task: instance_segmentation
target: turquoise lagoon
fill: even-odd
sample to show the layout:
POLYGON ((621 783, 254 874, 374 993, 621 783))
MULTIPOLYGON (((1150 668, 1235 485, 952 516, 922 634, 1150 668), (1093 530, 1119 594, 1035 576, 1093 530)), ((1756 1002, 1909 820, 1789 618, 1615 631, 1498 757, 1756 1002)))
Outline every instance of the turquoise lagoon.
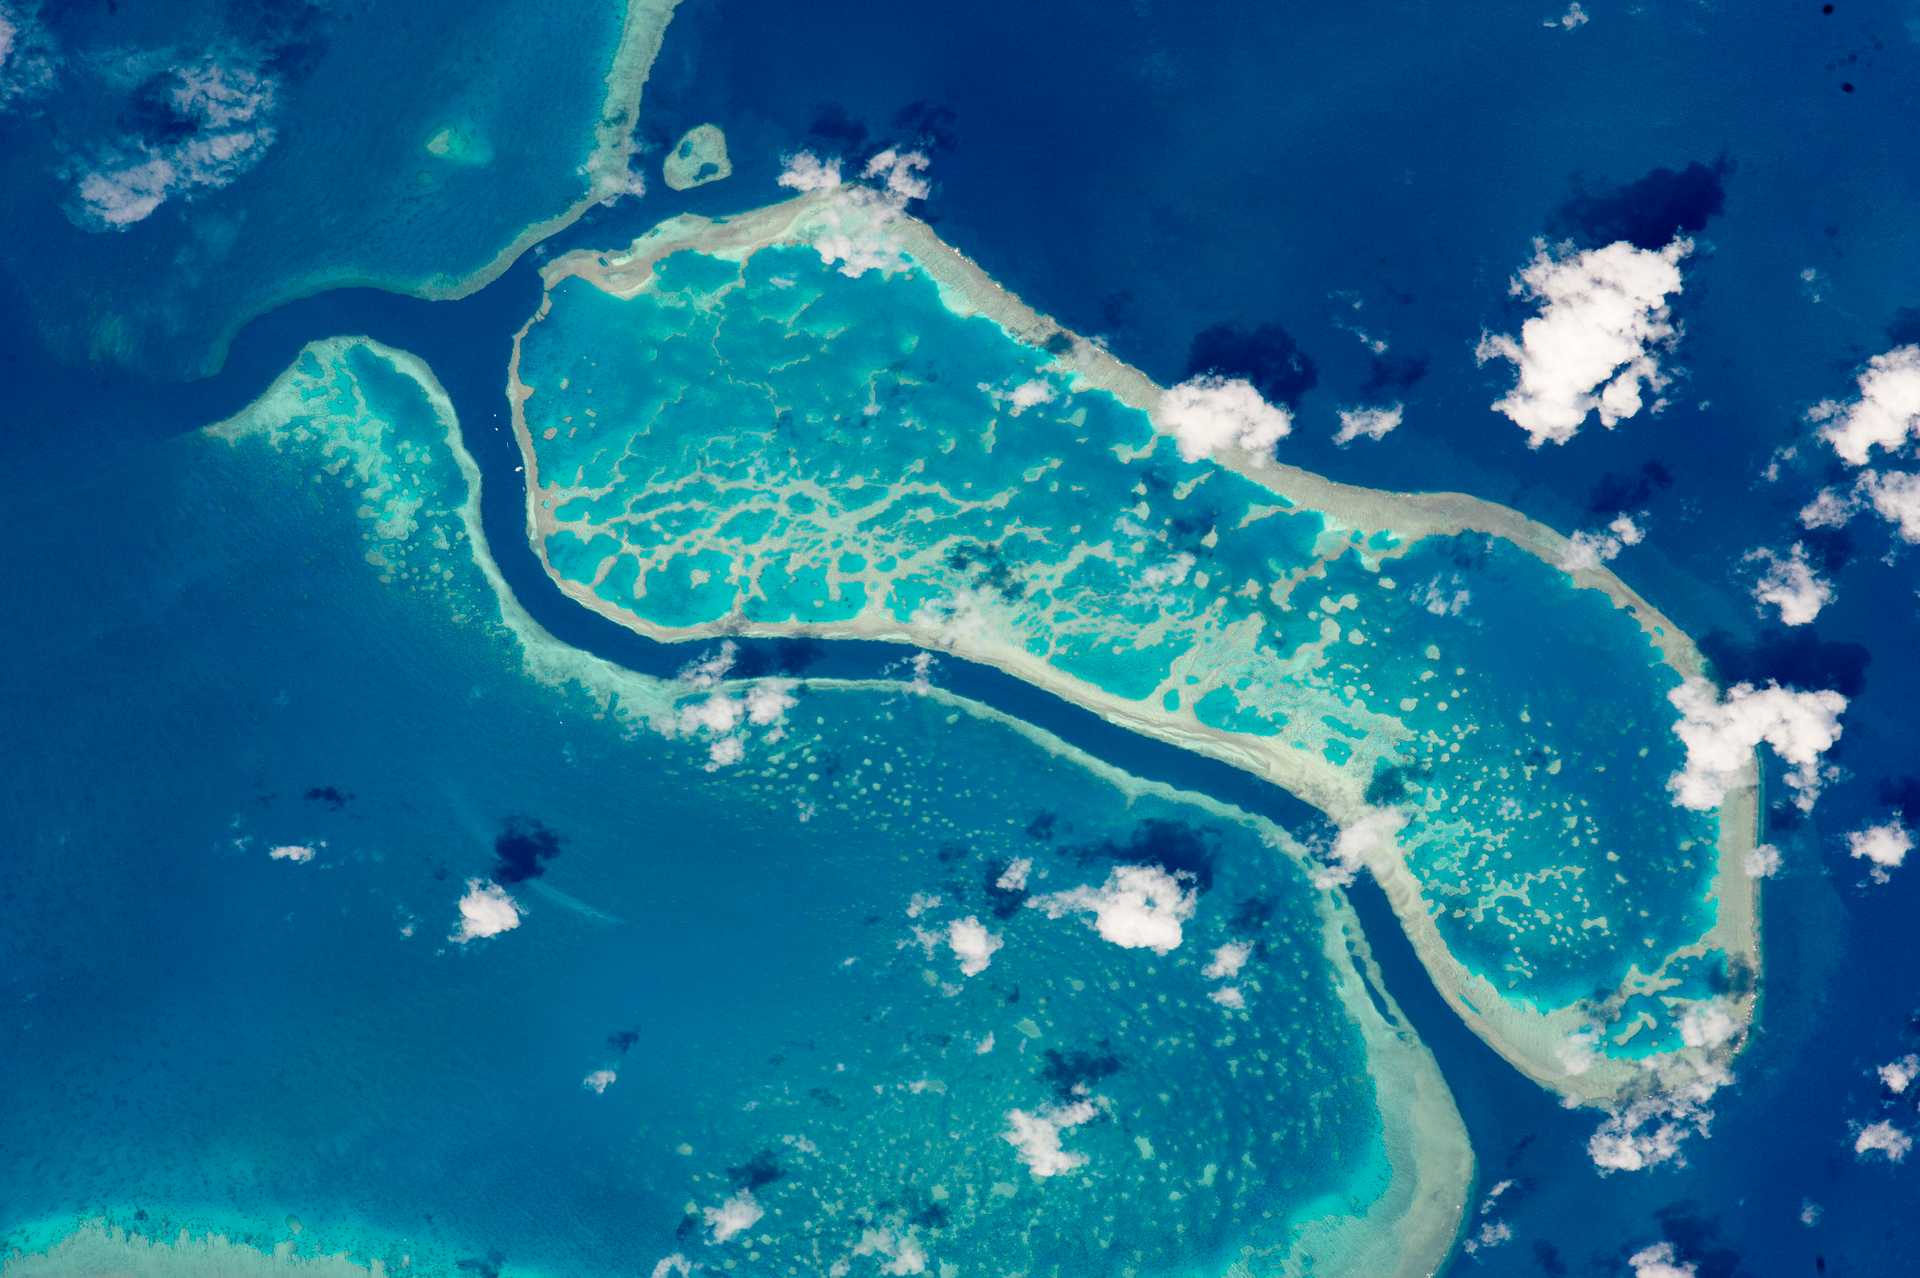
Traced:
POLYGON ((1311 887, 1309 859, 1285 831, 1213 802, 1139 782, 980 706, 912 686, 731 681, 719 646, 680 679, 649 679, 556 643, 508 595, 476 531, 477 476, 430 372, 407 356, 354 339, 317 343, 246 413, 214 430, 157 444, 20 513, 21 598, 45 624, 6 633, 8 700, 46 760, 40 793, 8 793, 10 925, 0 936, 12 1044, 0 1128, 25 1157, 4 1160, 9 1278, 125 1255, 88 1217, 162 1241, 142 1265, 231 1263, 273 1246, 415 1273, 755 1273, 1137 1273, 1428 1272, 1452 1241, 1472 1173, 1463 1130, 1431 1059, 1380 989, 1343 896, 1311 887), (1088 897, 1131 869, 1152 867, 1175 886, 1150 944, 1110 941, 1088 897), (510 899, 517 926, 461 942, 459 901, 510 899), (166 1239, 224 1230, 243 1250, 166 1239))
MULTIPOLYGON (((842 271, 809 241, 805 213, 755 215, 776 230, 689 221, 657 230, 624 255, 577 255, 548 268, 549 296, 518 346, 521 443, 537 476, 530 515, 551 574, 575 597, 645 633, 669 638, 729 632, 900 637, 992 662, 1131 725, 1242 762, 1352 825, 1393 812, 1410 887, 1395 904, 1454 1004, 1524 1069, 1575 1094, 1602 1095, 1631 1073, 1627 1063, 1679 1046, 1678 1019, 1696 1001, 1750 988, 1753 916, 1739 871, 1723 876, 1720 816, 1675 807, 1666 781, 1684 762, 1666 695, 1682 679, 1659 617, 1474 522, 1536 536, 1517 515, 1463 499, 1451 531, 1410 503, 1271 467, 1266 478, 1181 454, 1124 395, 1127 374, 1088 375, 1099 353, 1013 304, 904 218, 887 233, 910 241, 892 270, 842 271), (1588 1025, 1619 1068, 1571 1078, 1562 1045, 1588 1025)), ((1730 812, 1727 846, 1742 847, 1752 828, 1730 812)))

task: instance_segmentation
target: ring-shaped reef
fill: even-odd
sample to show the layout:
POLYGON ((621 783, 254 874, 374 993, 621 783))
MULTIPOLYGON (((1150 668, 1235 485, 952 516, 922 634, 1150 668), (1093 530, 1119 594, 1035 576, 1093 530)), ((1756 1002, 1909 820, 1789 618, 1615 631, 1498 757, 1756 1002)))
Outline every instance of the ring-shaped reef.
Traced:
POLYGON ((1137 371, 1024 306, 919 222, 860 188, 823 192, 727 221, 672 219, 620 254, 573 253, 547 266, 545 300, 518 340, 511 394, 528 473, 530 532, 554 579, 585 606, 661 639, 728 634, 892 637, 993 664, 1141 731, 1219 756, 1268 777, 1340 822, 1329 877, 1364 863, 1380 880, 1443 993, 1484 1038, 1532 1077, 1580 1101, 1615 1099, 1683 1045, 1682 1019, 1706 1003, 1745 1023, 1759 962, 1753 891, 1739 860, 1754 841, 1754 787, 1739 787, 1718 812, 1677 807, 1667 782, 1685 763, 1668 694, 1704 666, 1689 640, 1605 568, 1572 564, 1564 538, 1508 509, 1456 494, 1399 494, 1341 485, 1256 455, 1185 455, 1153 414, 1162 392, 1137 371))

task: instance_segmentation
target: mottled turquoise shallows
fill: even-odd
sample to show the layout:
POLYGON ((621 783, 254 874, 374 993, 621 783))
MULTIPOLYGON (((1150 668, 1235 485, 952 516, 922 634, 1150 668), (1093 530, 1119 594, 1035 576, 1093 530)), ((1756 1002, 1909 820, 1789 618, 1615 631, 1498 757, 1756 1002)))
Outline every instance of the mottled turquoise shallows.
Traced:
MULTIPOLYGON (((1349 528, 1208 462, 1185 462, 1142 412, 1068 381, 1045 351, 1018 343, 990 320, 958 316, 919 269, 847 277, 806 247, 774 247, 737 263, 685 250, 658 262, 654 282, 628 301, 571 277, 552 288, 550 312, 524 336, 520 374, 552 569, 648 625, 673 628, 921 621, 1025 651, 1174 725, 1196 723, 1320 756, 1411 817, 1403 839, 1443 940, 1457 958, 1519 1002, 1547 1011, 1616 990, 1633 966, 1650 973, 1713 926, 1718 817, 1675 808, 1665 782, 1683 763, 1666 694, 1678 681, 1631 615, 1510 543, 1476 534, 1403 541, 1388 528, 1349 528)), ((1615 1051, 1633 1055, 1677 1043, 1668 1005, 1648 998, 1659 1014, 1615 1051)))
POLYGON ((1426 1050, 1363 983, 1352 914, 1310 885, 1274 828, 1199 798, 1148 785, 958 699, 901 685, 731 684, 640 676, 558 643, 503 595, 475 538, 470 464, 416 360, 348 338, 315 344, 255 406, 215 431, 143 452, 61 497, 100 536, 72 541, 68 521, 29 521, 19 601, 49 625, 13 628, 0 647, 53 693, 15 698, 45 769, 0 797, 17 919, 0 933, 0 967, 36 997, 0 1055, 0 1129, 32 1159, 0 1159, 0 1249, 43 1250, 91 1213, 162 1240, 215 1228, 263 1249, 282 1241, 305 1256, 343 1250, 420 1278, 455 1278, 480 1266, 545 1276, 700 1273, 916 1272, 1108 1275, 1277 1274, 1296 1243, 1311 1273, 1373 1277, 1346 1249, 1389 1250, 1406 1227, 1420 1265, 1438 1264, 1468 1186, 1464 1131, 1426 1050), (1035 909, 1049 894, 1099 887, 1128 864, 1181 871, 1186 914, 1161 950, 1110 942, 1086 908, 1035 909), (498 875, 520 910, 518 927, 463 944, 448 939, 471 881, 498 875), (493 840, 514 819, 550 826, 560 849, 539 879, 507 879, 493 840), (55 904, 84 897, 94 927, 78 934, 55 904), (172 645, 145 642, 158 619, 192 620, 172 645), (1047 1127, 1022 1160, 1014 1115, 1047 1127), (758 708, 721 727, 715 699, 758 708))

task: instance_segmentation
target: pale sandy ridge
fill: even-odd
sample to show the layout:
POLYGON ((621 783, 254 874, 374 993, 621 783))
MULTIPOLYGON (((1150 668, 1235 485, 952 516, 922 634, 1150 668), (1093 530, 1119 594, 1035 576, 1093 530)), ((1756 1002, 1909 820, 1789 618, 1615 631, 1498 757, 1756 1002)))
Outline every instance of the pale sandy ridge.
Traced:
MULTIPOLYGON (((1139 370, 1036 312, 916 219, 828 189, 721 221, 685 215, 661 223, 620 253, 575 251, 543 267, 547 295, 515 341, 508 384, 514 427, 526 467, 529 537, 545 564, 544 541, 555 525, 540 497, 538 461, 524 410, 532 391, 519 380, 520 347, 527 332, 549 312, 553 288, 575 277, 616 297, 631 298, 649 286, 656 262, 686 248, 740 261, 765 246, 807 244, 824 219, 841 229, 862 216, 935 281, 949 310, 988 318, 1018 341, 1037 348, 1058 337, 1069 343, 1055 364, 1085 386, 1107 391, 1121 402, 1150 415, 1165 391, 1139 370)), ((1001 669, 1131 729, 1209 755, 1264 777, 1347 826, 1368 810, 1359 781, 1307 765, 1294 753, 1190 721, 1176 723, 1047 666, 1023 648, 974 633, 964 636, 871 613, 844 623, 765 625, 734 617, 691 628, 660 627, 562 577, 547 565, 550 578, 575 600, 645 636, 669 642, 731 634, 771 638, 796 634, 885 640, 948 651, 1001 669)), ((1544 1013, 1514 1002, 1454 958, 1441 939, 1418 883, 1400 858, 1387 849, 1367 861, 1431 975, 1453 1009, 1502 1056, 1536 1082, 1578 1103, 1607 1103, 1648 1084, 1649 1071, 1628 1061, 1606 1058, 1572 1064, 1565 1048, 1586 1023, 1577 1008, 1544 1013)), ((1390 529, 1405 541, 1471 530, 1503 538, 1556 566, 1563 566, 1571 543, 1562 534, 1509 508, 1458 493, 1395 493, 1342 484, 1292 466, 1221 453, 1216 464, 1352 529, 1390 529)), ((1717 923, 1704 937, 1671 957, 1682 958, 1716 948, 1759 972, 1756 887, 1743 868, 1746 854, 1758 841, 1757 762, 1750 758, 1743 784, 1732 790, 1721 810, 1713 894, 1718 903, 1717 923)), ((1683 677, 1706 677, 1706 663, 1691 639, 1605 566, 1572 571, 1575 585, 1600 591, 1637 621, 1665 662, 1683 677)), ((1731 1015, 1744 1027, 1753 1017, 1754 995, 1727 995, 1731 1015)), ((1647 985, 1637 972, 1627 982, 1647 985)))

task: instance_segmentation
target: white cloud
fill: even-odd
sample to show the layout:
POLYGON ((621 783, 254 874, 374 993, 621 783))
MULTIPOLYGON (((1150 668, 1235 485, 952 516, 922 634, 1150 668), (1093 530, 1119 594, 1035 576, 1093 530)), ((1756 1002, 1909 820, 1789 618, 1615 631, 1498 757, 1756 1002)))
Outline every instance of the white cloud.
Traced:
POLYGON ((1340 426, 1332 438, 1335 444, 1343 446, 1359 438, 1374 440, 1382 439, 1402 424, 1404 405, 1396 403, 1388 406, 1361 408, 1341 408, 1338 413, 1340 426))
POLYGON ((927 1261, 925 1250, 911 1228, 898 1229, 888 1226, 864 1229, 852 1253, 859 1257, 872 1256, 884 1261, 880 1268, 880 1272, 896 1277, 919 1274, 925 1272, 927 1261))
POLYGON ((1562 556, 1561 565, 1566 571, 1590 571, 1617 557, 1625 548, 1639 544, 1645 539, 1645 527, 1623 512, 1611 520, 1604 530, 1591 531, 1585 530, 1576 531, 1568 540, 1569 544, 1562 556))
POLYGON ((1611 1108, 1606 1119, 1589 1140, 1587 1153, 1603 1174, 1618 1171, 1637 1171, 1680 1159, 1682 1143, 1692 1135, 1707 1133, 1713 1116, 1709 1105, 1717 1092, 1734 1080, 1727 1066, 1741 1033, 1741 1026, 1721 999, 1690 1006, 1680 1020, 1683 1048, 1645 1062, 1646 1073, 1621 1104, 1611 1108))
POLYGON ((1811 528, 1839 527, 1846 524, 1860 510, 1861 500, 1857 485, 1854 491, 1844 491, 1831 487, 1822 488, 1812 501, 1802 508, 1798 517, 1803 526, 1811 528))
POLYGON ((1221 1006, 1236 1010, 1243 1009, 1245 1005, 1243 993, 1239 988, 1231 986, 1224 986, 1212 990, 1208 996, 1211 1001, 1221 1006))
POLYGON ((1003 891, 1025 891, 1033 865, 1031 858, 1014 858, 996 879, 996 887, 1003 891))
POLYGON ((57 45, 39 18, 38 5, 30 2, 24 9, 0 0, 0 113, 16 104, 39 96, 51 88, 57 77, 61 61, 57 45))
POLYGON ((1769 844, 1759 844, 1748 851, 1743 859, 1743 869, 1749 877, 1759 879, 1773 877, 1782 866, 1782 857, 1778 849, 1769 844))
POLYGON ((1194 893, 1160 866, 1130 865, 1115 868, 1101 887, 1083 887, 1030 899, 1027 904, 1056 919, 1069 912, 1089 912, 1094 926, 1103 939, 1125 948, 1146 948, 1164 956, 1182 943, 1182 923, 1193 915, 1196 903, 1194 893))
POLYGON ((764 1216, 764 1210, 757 1202, 750 1189, 742 1189, 718 1207, 703 1208, 704 1218, 710 1230, 713 1243, 724 1243, 750 1228, 764 1216))
POLYGON ((74 220, 86 230, 124 229, 149 217, 166 199, 223 187, 259 162, 276 135, 267 121, 277 95, 277 82, 251 69, 206 61, 173 69, 166 91, 174 116, 192 128, 181 137, 158 145, 132 140, 77 180, 74 220))
POLYGON ((1896 816, 1888 822, 1851 833, 1847 836, 1850 856, 1869 861, 1872 865, 1871 877, 1877 882, 1884 883, 1889 880, 1891 871, 1900 867, 1913 846, 1913 837, 1896 816))
POLYGON ((1899 451, 1910 439, 1920 435, 1920 345, 1906 345, 1873 357, 1857 378, 1857 397, 1845 402, 1826 400, 1814 406, 1808 413, 1809 420, 1822 423, 1818 433, 1843 460, 1856 467, 1865 465, 1876 447, 1891 453, 1899 451))
POLYGON ((1898 535, 1907 543, 1920 543, 1920 473, 1869 470, 1860 471, 1850 488, 1825 487, 1799 513, 1799 521, 1808 528, 1842 527, 1864 508, 1869 507, 1894 526, 1898 535))
POLYGON ((759 726, 772 726, 783 722, 786 713, 797 703, 790 690, 792 685, 783 681, 768 680, 756 683, 749 688, 746 695, 746 712, 749 722, 759 726))
POLYGON ((1182 457, 1189 462, 1201 460, 1225 448, 1239 449, 1265 459, 1275 443, 1292 432, 1292 417, 1286 408, 1268 404, 1246 379, 1202 375, 1167 389, 1152 412, 1153 421, 1162 432, 1173 436, 1182 457))
POLYGON ((602 1068, 591 1072, 582 1079, 582 1087, 597 1094, 604 1094, 608 1087, 617 1081, 617 1071, 602 1068))
POLYGON ((986 970, 994 954, 1003 947, 1004 941, 1000 935, 992 933, 973 916, 949 922, 947 933, 948 946, 959 961, 962 974, 971 977, 986 970))
POLYGON ((677 1275, 681 1278, 690 1278, 693 1272, 691 1262, 684 1256, 679 1253, 673 1253, 658 1261, 651 1272, 650 1278, 673 1278, 677 1275))
POLYGON ((1671 347, 1676 335, 1666 298, 1682 290, 1679 262, 1692 250, 1691 240, 1677 239, 1660 251, 1640 249, 1623 240, 1602 248, 1554 257, 1544 242, 1536 242, 1536 257, 1511 284, 1512 294, 1540 303, 1540 314, 1524 323, 1519 338, 1485 333, 1475 351, 1482 365, 1496 358, 1510 361, 1519 369, 1515 389, 1491 406, 1528 432, 1530 446, 1569 441, 1593 412, 1608 429, 1642 410, 1644 390, 1658 393, 1670 380, 1658 365, 1658 353, 1671 347))
POLYGON ((1352 884, 1359 870, 1372 860, 1397 854, 1396 837, 1406 823, 1405 815, 1391 809, 1370 808, 1359 818, 1340 830, 1330 851, 1330 864, 1317 870, 1313 880, 1316 887, 1327 888, 1352 884))
POLYGON ((1017 417, 1027 409, 1050 402, 1055 398, 1055 392, 1051 384, 1041 379, 1031 379, 1018 384, 1010 394, 1011 414, 1017 417))
POLYGON ((1876 512, 1895 527, 1900 537, 1906 542, 1920 544, 1920 473, 1867 471, 1863 474, 1860 487, 1876 512))
POLYGON ((1680 1262, 1672 1243, 1662 1242, 1643 1249, 1630 1256, 1629 1263, 1633 1271, 1634 1278, 1695 1278, 1697 1271, 1695 1264, 1680 1262))
POLYGON ((1762 572, 1753 589, 1753 596, 1759 604, 1777 607, 1781 622, 1792 627, 1812 622, 1823 607, 1834 599, 1832 586, 1816 574, 1808 560, 1804 545, 1796 542, 1784 558, 1765 548, 1750 550, 1742 559, 1762 565, 1762 572))
POLYGON ((675 677, 677 681, 695 690, 708 690, 717 686, 726 676, 734 665, 737 654, 737 645, 730 639, 679 670, 675 677))
POLYGON ((1001 1137, 1015 1147, 1021 1162, 1027 1166, 1033 1179, 1044 1179, 1077 1169, 1088 1162, 1087 1154, 1064 1150, 1060 1133, 1091 1121, 1100 1111, 1094 1100, 1082 1099, 1065 1106, 1048 1106, 1035 1113, 1014 1109, 1007 1112, 1008 1127, 1001 1137))
POLYGON ((1668 780, 1677 805, 1696 810, 1710 810, 1719 806, 1750 762, 1753 750, 1764 741, 1788 765, 1787 784, 1797 792, 1795 802, 1803 810, 1811 810, 1822 784, 1821 757, 1841 736, 1840 719, 1848 700, 1834 691, 1798 691, 1771 683, 1763 690, 1744 683, 1733 686, 1722 700, 1708 681, 1694 676, 1669 693, 1669 700, 1683 715, 1673 728, 1686 748, 1686 766, 1668 780))
POLYGON ((778 180, 779 185, 802 193, 839 188, 842 184, 840 161, 836 156, 824 160, 810 152, 803 150, 788 156, 778 180))
POLYGON ((904 204, 913 200, 924 200, 930 194, 930 184, 924 175, 929 166, 929 159, 923 152, 899 150, 888 148, 870 157, 862 176, 869 181, 879 180, 887 194, 904 204))
POLYGON ((278 845, 270 849, 269 855, 272 859, 289 861, 295 863, 306 863, 312 861, 316 854, 316 848, 311 845, 296 845, 278 845))
POLYGON ((1434 616, 1459 616, 1473 599, 1471 593, 1458 573, 1449 573, 1444 580, 1436 576, 1414 591, 1411 597, 1413 601, 1434 616))
POLYGON ((729 733, 740 724, 744 708, 740 702, 721 692, 715 692, 698 701, 685 703, 678 709, 677 722, 681 731, 692 732, 703 730, 715 734, 729 733))
POLYGON ((1230 980, 1238 976, 1251 954, 1252 948, 1249 943, 1236 941, 1223 944, 1215 950, 1211 961, 1203 970, 1203 975, 1209 979, 1230 980))
POLYGON ((1578 0, 1573 0, 1566 12, 1558 17, 1545 20, 1543 26, 1571 31, 1585 25, 1590 21, 1590 17, 1578 0))
POLYGON ((1903 1094, 1920 1076, 1920 1055, 1910 1054, 1900 1059, 1879 1067, 1876 1072, 1884 1087, 1893 1094, 1903 1094))
POLYGON ((1860 1129, 1855 1138, 1854 1149, 1857 1156, 1863 1158, 1872 1153, 1877 1153, 1885 1157, 1888 1161, 1897 1163, 1903 1161, 1912 1148, 1913 1141, 1911 1136, 1888 1121, 1882 1120, 1860 1129))
POLYGON ((494 936, 518 927, 522 919, 517 904, 498 884, 474 878, 467 880, 467 892, 458 903, 460 921, 448 939, 463 944, 472 940, 494 936))
POLYGON ((931 188, 925 177, 929 162, 924 153, 889 149, 873 156, 863 170, 864 182, 842 182, 838 160, 822 161, 807 151, 790 156, 779 182, 801 192, 830 191, 837 193, 815 210, 806 234, 825 264, 837 266, 842 275, 857 277, 872 269, 890 274, 907 266, 904 250, 894 229, 909 202, 925 198, 931 188))

